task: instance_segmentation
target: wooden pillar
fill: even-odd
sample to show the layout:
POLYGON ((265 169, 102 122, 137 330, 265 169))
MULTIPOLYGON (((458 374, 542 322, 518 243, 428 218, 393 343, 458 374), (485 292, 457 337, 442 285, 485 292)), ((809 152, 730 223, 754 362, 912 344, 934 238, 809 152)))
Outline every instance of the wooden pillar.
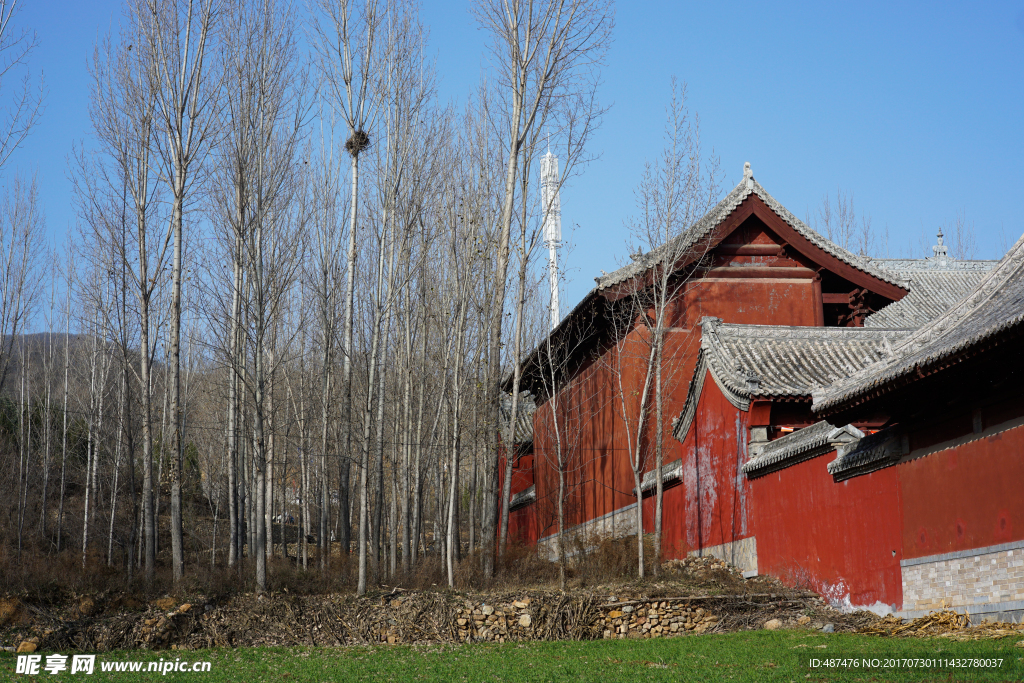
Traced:
POLYGON ((825 326, 824 318, 823 303, 821 276, 820 268, 813 279, 813 299, 815 326, 821 327, 825 326))

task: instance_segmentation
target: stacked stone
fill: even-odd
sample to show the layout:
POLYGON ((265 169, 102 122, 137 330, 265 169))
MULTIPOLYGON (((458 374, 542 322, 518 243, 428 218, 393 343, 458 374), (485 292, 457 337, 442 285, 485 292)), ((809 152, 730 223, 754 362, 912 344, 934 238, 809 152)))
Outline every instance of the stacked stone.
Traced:
POLYGON ((465 607, 457 610, 457 623, 459 639, 463 641, 484 641, 505 642, 509 639, 520 640, 529 640, 534 638, 533 618, 529 611, 530 599, 526 598, 498 607, 485 603, 475 604, 467 601, 465 607))
MULTIPOLYGON (((721 619, 702 608, 690 605, 684 600, 672 601, 653 600, 619 606, 611 605, 600 608, 595 624, 595 633, 603 633, 603 638, 640 638, 665 637, 688 633, 701 634, 718 623, 721 619)), ((497 642, 535 640, 542 639, 545 635, 538 629, 547 614, 547 608, 541 605, 531 610, 529 597, 504 605, 468 602, 456 611, 458 638, 462 642, 481 641, 497 642)))
POLYGON ((695 608, 683 602, 652 601, 633 605, 627 605, 607 611, 604 616, 604 638, 608 639, 665 637, 690 632, 702 634, 719 622, 720 618, 699 607, 695 608))

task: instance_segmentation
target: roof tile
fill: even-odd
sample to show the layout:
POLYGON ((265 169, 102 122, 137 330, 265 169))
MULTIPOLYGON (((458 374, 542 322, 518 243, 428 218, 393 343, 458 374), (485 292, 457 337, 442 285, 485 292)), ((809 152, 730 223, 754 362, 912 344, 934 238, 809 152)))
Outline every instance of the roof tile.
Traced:
POLYGON ((997 334, 1024 324, 1024 237, 1022 237, 993 270, 989 271, 959 303, 906 337, 893 349, 893 353, 880 361, 814 392, 814 410, 820 412, 836 408, 890 385, 893 381, 929 367, 984 342, 997 334))

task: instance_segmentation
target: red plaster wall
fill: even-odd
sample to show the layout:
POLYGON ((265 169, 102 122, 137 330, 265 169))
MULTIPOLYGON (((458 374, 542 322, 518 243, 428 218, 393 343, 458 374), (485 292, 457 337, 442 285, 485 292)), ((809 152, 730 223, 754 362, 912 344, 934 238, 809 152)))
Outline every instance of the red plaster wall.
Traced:
POLYGON ((536 517, 536 503, 509 512, 509 528, 508 537, 511 542, 527 545, 535 545, 538 540, 537 532, 538 528, 536 517))
POLYGON ((831 600, 840 601, 847 596, 854 605, 869 606, 879 602, 898 606, 902 604, 900 516, 898 484, 894 467, 835 483, 825 466, 836 457, 834 451, 751 481, 759 573, 774 575, 792 586, 808 585, 831 600))
MULTIPOLYGON (((748 279, 710 279, 691 281, 673 311, 670 320, 672 326, 689 328, 699 324, 703 316, 721 317, 725 323, 806 326, 816 326, 813 280, 753 278, 748 279)), ((696 340, 699 346, 699 327, 696 340)))
MULTIPOLYGON (((537 531, 535 503, 509 513, 509 526, 508 537, 511 541, 531 545, 537 543, 537 531)), ((527 489, 534 484, 534 456, 532 452, 520 456, 513 469, 510 495, 513 496, 527 489)), ((503 491, 506 463, 507 449, 502 446, 499 450, 499 473, 498 490, 503 491)))
MULTIPOLYGON (((720 399, 715 408, 708 410, 697 430, 702 439, 697 457, 671 438, 671 420, 681 413, 700 343, 700 320, 705 316, 717 316, 730 323, 814 326, 818 315, 812 279, 747 278, 703 279, 688 282, 670 311, 663 385, 666 389, 663 444, 665 463, 689 452, 689 484, 666 494, 664 520, 666 556, 682 556, 687 550, 750 536, 744 486, 736 487, 737 431, 747 429, 746 418, 718 394, 713 381, 705 383, 705 393, 711 388, 720 399), (703 476, 699 495, 697 481, 703 476)), ((558 489, 555 442, 552 427, 552 403, 558 403, 567 476, 566 527, 582 523, 635 502, 627 436, 617 393, 616 368, 622 368, 623 385, 636 390, 643 385, 645 357, 643 339, 645 328, 632 330, 624 347, 605 350, 558 392, 557 402, 547 401, 537 407, 534 435, 537 537, 555 533, 558 489)), ((725 240, 730 243, 762 243, 781 242, 753 216, 725 240)), ((655 423, 652 416, 644 435, 645 471, 654 468, 655 423)), ((653 506, 644 529, 653 531, 653 506)), ((636 425, 635 405, 630 405, 631 424, 636 425)))
POLYGON ((1016 427, 1000 433, 928 455, 897 466, 904 507, 903 543, 906 557, 913 558, 1005 543, 1024 539, 1024 495, 1021 490, 1024 479, 1024 427, 1016 427))
POLYGON ((738 410, 729 402, 709 374, 705 378, 702 394, 694 420, 681 448, 683 462, 682 505, 670 512, 680 517, 680 539, 689 551, 746 538, 754 534, 751 527, 749 481, 739 469, 747 459, 746 444, 749 431, 749 413, 738 410))
MULTIPOLYGON (((565 504, 566 526, 570 527, 628 505, 632 502, 632 473, 629 466, 628 447, 619 406, 615 401, 616 378, 612 368, 616 366, 618 352, 612 348, 597 361, 585 368, 570 385, 562 389, 555 400, 546 401, 539 406, 534 419, 534 467, 537 501, 538 537, 544 537, 557 531, 558 462, 559 454, 553 419, 556 409, 566 483, 565 504)), ((627 387, 631 378, 626 374, 627 387)), ((628 362, 626 372, 632 371, 628 362)))

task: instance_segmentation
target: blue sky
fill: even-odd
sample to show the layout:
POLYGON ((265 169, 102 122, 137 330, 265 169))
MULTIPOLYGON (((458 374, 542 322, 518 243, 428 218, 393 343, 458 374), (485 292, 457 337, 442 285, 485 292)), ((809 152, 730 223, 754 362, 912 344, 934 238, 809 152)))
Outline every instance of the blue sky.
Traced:
MULTIPOLYGON (((626 258, 626 221, 634 211, 634 190, 646 161, 659 155, 671 75, 688 84, 690 108, 701 116, 703 144, 720 157, 728 188, 740 180, 744 160, 751 162, 755 177, 790 210, 802 217, 838 188, 854 195, 858 213, 870 216, 875 228, 888 228, 892 255, 919 256, 922 235, 930 245, 935 231, 961 211, 976 225, 980 257, 999 257, 1002 233, 1013 243, 1024 231, 1017 207, 1024 137, 1024 1, 980 3, 707 3, 637 1, 618 4, 614 39, 600 94, 611 107, 592 149, 602 155, 562 193, 563 229, 576 245, 565 257, 567 279, 562 306, 570 309, 593 285, 593 277, 626 258)), ((89 140, 87 61, 97 40, 121 18, 121 3, 108 0, 27 3, 16 21, 38 32, 40 46, 32 59, 32 69, 44 72, 48 93, 46 114, 8 170, 37 172, 51 236, 58 240, 75 221, 66 163, 74 142, 89 140)), ((421 9, 438 61, 443 99, 461 101, 474 87, 483 69, 485 34, 476 28, 466 2, 425 2, 421 9)))

